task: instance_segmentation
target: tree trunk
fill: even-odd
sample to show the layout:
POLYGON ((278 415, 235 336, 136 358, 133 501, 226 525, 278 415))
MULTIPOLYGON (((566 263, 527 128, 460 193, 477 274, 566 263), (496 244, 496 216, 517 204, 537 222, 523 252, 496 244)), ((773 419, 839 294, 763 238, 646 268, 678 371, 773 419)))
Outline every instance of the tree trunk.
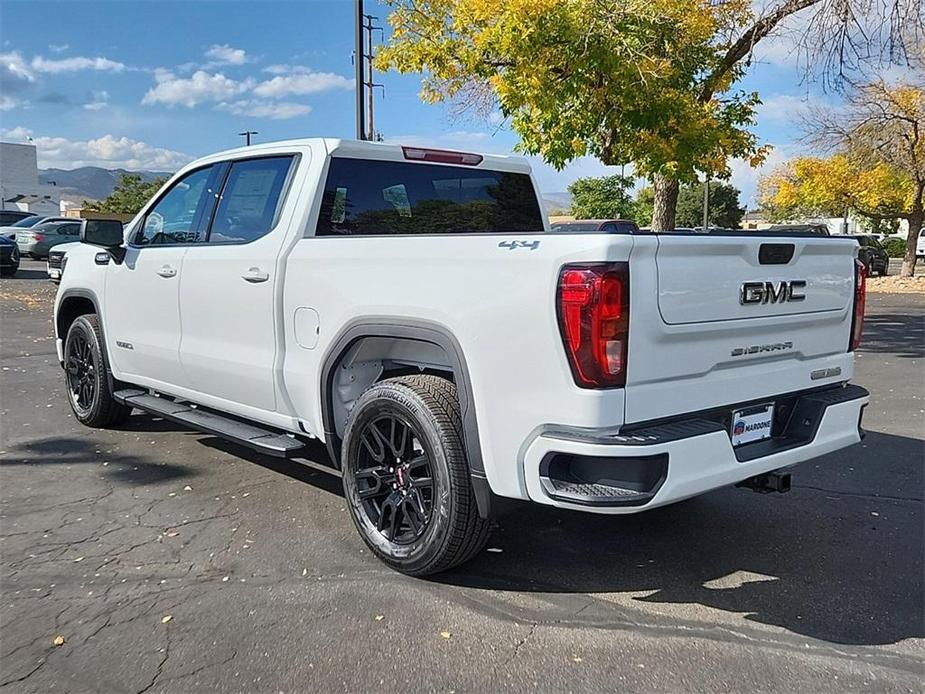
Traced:
POLYGON ((918 238, 921 232, 925 215, 925 210, 923 210, 923 197, 925 197, 925 187, 920 185, 917 190, 913 203, 912 211, 907 218, 908 222, 908 232, 905 251, 900 276, 907 277, 913 277, 917 260, 916 255, 918 238))
POLYGON ((653 232, 672 231, 675 227, 676 210, 679 188, 679 181, 658 173, 654 179, 654 204, 651 228, 653 232))
POLYGON ((909 227, 905 251, 900 276, 907 277, 912 277, 915 271, 916 261, 917 241, 921 231, 923 223, 923 214, 920 212, 909 216, 908 221, 909 227))

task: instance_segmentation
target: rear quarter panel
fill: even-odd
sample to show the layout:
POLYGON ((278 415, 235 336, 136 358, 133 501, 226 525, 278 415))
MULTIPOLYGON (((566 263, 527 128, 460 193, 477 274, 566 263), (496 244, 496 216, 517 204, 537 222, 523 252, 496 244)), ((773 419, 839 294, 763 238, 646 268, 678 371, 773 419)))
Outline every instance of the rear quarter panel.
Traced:
POLYGON ((477 234, 457 236, 306 238, 296 243, 288 258, 284 296, 284 331, 287 337, 283 372, 295 412, 310 414, 309 428, 322 432, 320 393, 322 359, 345 326, 363 317, 385 317, 430 323, 451 334, 461 346, 469 373, 484 463, 492 489, 503 496, 524 497, 526 492, 519 465, 521 447, 545 422, 588 427, 617 427, 623 422, 623 390, 582 390, 574 384, 562 344, 556 317, 555 298, 559 268, 570 262, 627 261, 632 251, 633 237, 564 234, 510 235, 477 234), (294 313, 300 307, 315 309, 321 319, 318 346, 308 351, 294 342, 294 313), (512 240, 540 241, 535 249, 499 245, 512 240))

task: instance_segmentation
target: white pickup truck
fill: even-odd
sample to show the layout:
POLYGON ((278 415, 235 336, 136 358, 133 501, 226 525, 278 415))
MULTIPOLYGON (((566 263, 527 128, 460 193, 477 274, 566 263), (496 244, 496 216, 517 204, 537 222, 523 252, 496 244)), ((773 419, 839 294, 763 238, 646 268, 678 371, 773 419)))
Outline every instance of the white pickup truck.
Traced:
POLYGON ((325 442, 360 536, 379 558, 400 571, 421 576, 460 564, 484 548, 499 501, 505 497, 596 513, 621 514, 643 511, 736 483, 762 491, 786 491, 790 476, 782 468, 857 443, 868 392, 850 381, 864 313, 864 281, 854 240, 751 232, 716 234, 551 233, 526 161, 517 158, 328 139, 308 139, 243 148, 200 159, 178 172, 126 227, 101 221, 84 223, 80 243, 69 248, 55 307, 57 347, 75 417, 89 427, 115 426, 137 408, 273 455, 299 457, 311 438, 325 442))

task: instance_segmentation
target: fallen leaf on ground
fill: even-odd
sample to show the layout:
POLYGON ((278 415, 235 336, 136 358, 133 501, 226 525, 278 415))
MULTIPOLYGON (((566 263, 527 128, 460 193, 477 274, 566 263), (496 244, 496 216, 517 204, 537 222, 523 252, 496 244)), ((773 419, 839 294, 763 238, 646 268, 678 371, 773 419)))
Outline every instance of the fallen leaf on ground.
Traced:
POLYGON ((74 560, 75 563, 83 561, 84 557, 79 557, 75 559, 74 560))
POLYGON ((378 622, 383 620, 384 619, 384 615, 376 615, 374 619, 378 622))
POLYGON ((62 646, 65 642, 64 636, 58 635, 54 637, 53 642, 54 646, 59 647, 57 646, 62 646))
POLYGON ((573 662, 578 663, 582 662, 582 658, 579 656, 573 656, 571 659, 573 662))
POLYGON ((172 615, 165 615, 161 620, 162 624, 166 624, 172 620, 172 615))
POLYGON ((192 487, 188 485, 187 484, 184 488, 184 491, 192 491, 192 487))
POLYGON ((451 637, 451 632, 447 631, 440 631, 440 636, 445 639, 450 639, 451 637))

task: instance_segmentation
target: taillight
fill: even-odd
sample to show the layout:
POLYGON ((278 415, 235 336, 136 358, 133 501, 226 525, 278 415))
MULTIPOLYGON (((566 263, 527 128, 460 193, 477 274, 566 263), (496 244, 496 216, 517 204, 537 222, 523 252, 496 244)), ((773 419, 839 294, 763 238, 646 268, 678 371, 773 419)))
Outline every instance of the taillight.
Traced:
POLYGON ((849 351, 854 351, 860 344, 862 335, 866 302, 866 284, 867 272, 866 267, 861 261, 855 260, 855 277, 854 300, 853 315, 849 351))
POLYGON ((557 296, 558 318, 563 341, 575 381, 581 388, 622 387, 626 382, 629 316, 629 270, 627 262, 610 264, 578 265, 565 266, 560 272, 557 296))
POLYGON ((43 234, 36 233, 32 233, 32 240, 37 241, 43 241, 45 237, 43 234))

